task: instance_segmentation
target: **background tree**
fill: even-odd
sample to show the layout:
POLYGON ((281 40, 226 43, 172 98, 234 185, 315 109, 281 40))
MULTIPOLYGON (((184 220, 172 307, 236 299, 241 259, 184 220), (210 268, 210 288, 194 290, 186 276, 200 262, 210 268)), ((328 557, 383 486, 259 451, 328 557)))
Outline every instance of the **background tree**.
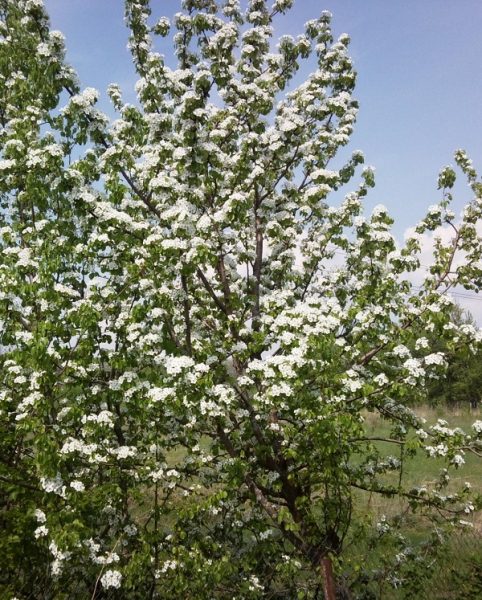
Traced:
POLYGON ((431 488, 406 488, 402 460, 408 450, 445 458, 448 467, 461 465, 464 451, 480 453, 481 421, 469 433, 437 424, 429 429, 404 402, 409 394, 426 395, 426 382, 443 372, 446 358, 428 347, 419 331, 454 336, 459 344, 476 347, 482 336, 474 326, 450 324, 451 304, 445 292, 455 285, 479 289, 481 244, 475 228, 482 211, 481 186, 466 154, 459 150, 455 157, 475 196, 457 225, 448 205, 456 173, 447 166, 440 175, 441 201, 416 228, 419 235, 450 222, 455 239, 436 247, 434 264, 421 292, 413 292, 406 274, 419 266, 417 237, 397 249, 386 208, 379 206, 365 219, 360 202, 374 182, 371 168, 361 171, 361 184, 337 206, 328 206, 327 196, 351 181, 364 157, 358 151, 340 168, 327 168, 352 131, 358 105, 352 96, 355 80, 346 34, 333 41, 328 12, 308 24, 300 37, 284 36, 273 53, 273 18, 291 7, 291 0, 251 0, 243 10, 236 1, 186 0, 174 21, 177 68, 170 68, 153 48, 152 36, 171 36, 168 19, 151 20, 148 0, 126 0, 131 51, 138 74, 138 106, 123 103, 118 85, 108 91, 119 118, 111 121, 96 109, 97 91, 81 88, 64 60, 62 36, 50 31, 41 0, 0 0, 1 143, 1 301, 2 521, 2 594, 33 598, 127 597, 132 598, 316 598, 322 594, 321 566, 328 598, 333 557, 343 570, 345 538, 352 533, 352 510, 356 489, 405 500, 438 528, 475 510, 467 489, 447 495, 448 469, 431 488), (399 457, 383 450, 364 430, 365 411, 376 413, 393 425, 388 443, 399 457), (292 83, 301 61, 313 57, 314 71, 298 87, 292 83), (344 265, 333 269, 334 252, 344 253, 344 265), (453 258, 465 251, 465 265, 453 269, 453 258))
MULTIPOLYGON (((482 357, 480 351, 472 351, 464 346, 460 349, 457 344, 443 348, 437 340, 433 340, 433 344, 437 349, 446 353, 448 365, 445 376, 431 385, 429 389, 429 400, 431 404, 436 405, 442 404, 451 407, 470 407, 475 410, 480 403, 482 390, 482 357)), ((459 327, 466 325, 472 328, 476 322, 470 312, 462 310, 461 306, 454 304, 451 318, 459 327)))

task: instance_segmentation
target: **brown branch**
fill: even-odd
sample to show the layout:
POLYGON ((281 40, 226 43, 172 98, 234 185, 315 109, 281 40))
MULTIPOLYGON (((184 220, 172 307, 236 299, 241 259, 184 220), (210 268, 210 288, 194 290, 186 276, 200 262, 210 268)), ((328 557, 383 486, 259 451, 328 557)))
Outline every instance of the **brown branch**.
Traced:
POLYGON ((477 456, 482 458, 482 452, 477 451, 476 449, 470 446, 462 446, 461 449, 472 453, 476 455, 477 456))
POLYGON ((227 277, 225 265, 223 256, 220 252, 218 259, 217 270, 219 275, 223 290, 224 298, 224 303, 227 311, 231 313, 230 308, 231 291, 227 277))
POLYGON ((285 167, 274 183, 272 187, 263 194, 259 199, 259 205, 271 194, 275 192, 277 186, 280 182, 287 174, 289 170, 293 165, 299 156, 298 155, 299 148, 301 143, 298 143, 291 158, 287 163, 285 167))
POLYGON ((182 345, 177 336, 174 329, 173 325, 169 319, 167 315, 166 315, 164 319, 164 322, 167 328, 170 337, 172 342, 174 343, 177 348, 181 349, 182 345))
POLYGON ((253 326, 253 330, 259 330, 260 302, 261 276, 263 253, 263 233, 261 219, 255 207, 255 228, 256 250, 256 256, 253 268, 254 286, 254 305, 252 310, 253 326))
POLYGON ((198 276, 202 282, 206 290, 216 305, 224 314, 228 315, 229 313, 227 308, 222 301, 218 298, 211 285, 204 274, 199 267, 196 271, 198 276))
POLYGON ((10 479, 6 477, 2 476, 0 476, 0 481, 2 481, 5 483, 12 485, 18 486, 23 488, 26 489, 37 492, 41 492, 41 490, 40 489, 36 487, 19 480, 14 479, 10 479))
POLYGON ((183 273, 181 276, 181 282, 184 294, 183 304, 183 308, 185 325, 185 330, 186 344, 188 355, 192 355, 191 327, 190 306, 188 285, 186 276, 183 273))
MULTIPOLYGON (((312 556, 312 549, 300 538, 293 532, 284 528, 283 523, 279 523, 276 507, 266 497, 251 475, 247 474, 244 475, 245 483, 254 495, 258 503, 282 532, 285 537, 299 550, 303 552, 307 556, 312 556)), ((231 457, 234 458, 239 458, 238 454, 228 437, 223 430, 222 424, 218 421, 217 428, 218 436, 231 457)))
POLYGON ((355 443, 365 441, 378 441, 397 444, 402 445, 407 443, 403 441, 390 438, 378 437, 362 437, 360 438, 353 438, 348 440, 349 443, 355 443))

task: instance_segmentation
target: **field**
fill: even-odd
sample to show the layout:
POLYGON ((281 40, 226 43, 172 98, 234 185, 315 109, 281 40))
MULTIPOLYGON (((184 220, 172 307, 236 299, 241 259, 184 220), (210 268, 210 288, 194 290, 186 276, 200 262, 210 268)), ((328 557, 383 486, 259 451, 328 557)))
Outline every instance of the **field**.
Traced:
MULTIPOLYGON (((371 589, 372 596, 366 596, 378 600, 416 599, 421 600, 482 600, 482 513, 469 514, 465 520, 472 522, 472 528, 454 532, 449 541, 442 547, 438 557, 431 564, 431 570, 426 571, 425 578, 421 568, 422 578, 421 588, 416 591, 398 591, 382 581, 379 586, 371 589)), ((379 522, 383 515, 390 517, 401 515, 403 519, 403 532, 406 538, 415 545, 425 537, 428 530, 428 523, 420 516, 407 512, 407 504, 404 500, 383 498, 379 495, 360 491, 357 495, 355 513, 358 520, 373 523, 379 522)), ((418 454, 412 459, 406 459, 403 477, 403 484, 408 487, 425 485, 429 487, 435 482, 440 471, 445 465, 443 459, 430 459, 418 454)), ((476 492, 482 493, 482 459, 472 454, 465 454, 465 464, 456 471, 452 470, 448 491, 459 489, 468 481, 476 492)), ((471 412, 467 409, 463 410, 448 411, 444 408, 432 409, 423 407, 416 410, 417 414, 424 417, 430 425, 441 419, 447 420, 450 426, 469 430, 473 421, 480 417, 480 411, 471 412)), ((383 569, 383 548, 375 552, 362 542, 357 542, 356 536, 348 548, 348 555, 355 565, 359 563, 361 556, 366 563, 376 565, 383 569)), ((389 428, 383 421, 368 413, 365 418, 368 435, 375 437, 389 437, 389 428)), ((386 449, 387 453, 394 453, 392 444, 380 442, 380 449, 386 449)), ((409 575, 414 575, 418 565, 407 566, 409 575)))
MULTIPOLYGON (((446 465, 443 459, 430 459, 418 453, 414 459, 405 459, 403 482, 406 486, 418 486, 425 485, 429 486, 435 482, 441 469, 446 465)), ((480 417, 480 411, 470 413, 468 409, 449 411, 442 407, 435 409, 420 407, 414 411, 427 420, 427 426, 436 423, 437 419, 446 419, 450 427, 459 427, 470 432, 471 423, 480 417)), ((449 490, 459 489, 465 482, 469 482, 475 490, 482 490, 482 460, 477 456, 468 452, 465 456, 465 464, 460 467, 456 471, 452 469, 449 490)), ((360 492, 359 507, 360 512, 364 510, 377 518, 383 514, 388 515, 394 510, 394 502, 362 492, 360 492)), ((383 421, 370 414, 366 414, 365 419, 368 435, 375 437, 389 437, 389 426, 383 421)), ((467 518, 473 522, 474 527, 482 532, 482 514, 467 518)), ((392 444, 380 442, 379 446, 386 449, 387 453, 395 453, 392 444)), ((403 504, 395 508, 402 508, 403 504)))

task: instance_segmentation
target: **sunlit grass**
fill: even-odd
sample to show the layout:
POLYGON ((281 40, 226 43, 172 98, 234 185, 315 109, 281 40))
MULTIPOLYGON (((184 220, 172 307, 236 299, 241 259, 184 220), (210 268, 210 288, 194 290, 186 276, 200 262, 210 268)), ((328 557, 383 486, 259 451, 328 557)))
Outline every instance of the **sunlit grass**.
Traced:
MULTIPOLYGON (((420 451, 413 457, 404 457, 402 484, 404 488, 408 489, 412 487, 425 486, 430 487, 438 480, 441 470, 447 467, 447 461, 441 458, 430 458, 420 451)), ((377 494, 361 491, 357 495, 357 503, 356 510, 358 514, 372 515, 374 519, 379 519, 381 515, 391 516, 398 513, 406 508, 407 502, 403 499, 387 498, 377 494)), ((480 411, 458 410, 448 410, 444 407, 432 408, 423 406, 414 408, 417 415, 426 419, 428 426, 436 423, 438 419, 444 419, 448 422, 450 427, 459 427, 466 431, 470 431, 471 425, 480 415, 480 411)), ((466 452, 465 457, 465 464, 456 469, 450 468, 450 482, 446 490, 453 492, 461 488, 465 482, 469 482, 474 490, 482 493, 482 460, 472 453, 466 452)), ((371 437, 390 438, 391 424, 370 412, 365 415, 366 434, 371 437)), ((400 449, 392 444, 385 442, 376 442, 378 448, 388 455, 400 458, 400 449)), ((473 522, 474 526, 482 531, 482 515, 476 514, 466 518, 473 522)), ((398 482, 398 473, 386 476, 386 481, 393 484, 398 482)))

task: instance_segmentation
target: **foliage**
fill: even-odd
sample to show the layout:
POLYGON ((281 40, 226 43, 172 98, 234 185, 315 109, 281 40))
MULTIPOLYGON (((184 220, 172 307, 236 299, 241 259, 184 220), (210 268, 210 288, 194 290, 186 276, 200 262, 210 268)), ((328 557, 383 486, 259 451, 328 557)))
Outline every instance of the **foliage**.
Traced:
MULTIPOLYGON (((174 18, 174 36, 165 17, 153 23, 147 0, 125 0, 131 52, 138 75, 138 105, 125 104, 116 84, 108 92, 119 118, 111 120, 96 108, 98 93, 91 88, 82 90, 71 68, 65 64, 62 34, 50 31, 41 0, 0 0, 0 193, 1 445, 1 595, 22 598, 232 598, 315 598, 321 594, 320 560, 331 556, 343 571, 344 541, 351 531, 354 491, 361 489, 390 498, 404 498, 438 530, 475 510, 469 488, 446 494, 450 468, 459 468, 465 452, 481 453, 482 421, 467 432, 441 422, 429 428, 405 404, 414 392, 425 398, 427 383, 445 372, 444 353, 429 350, 426 334, 476 350, 482 338, 475 326, 451 324, 448 291, 454 285, 479 290, 482 247, 476 228, 482 213, 481 185, 464 151, 455 157, 475 196, 457 224, 449 207, 456 172, 448 166, 440 174, 441 201, 417 227, 417 236, 448 223, 455 230, 452 242, 437 244, 434 263, 421 291, 413 291, 408 274, 419 266, 419 242, 416 235, 399 248, 390 232, 392 221, 382 205, 365 219, 361 201, 375 181, 372 168, 361 170, 359 185, 337 207, 327 204, 327 196, 356 178, 364 156, 358 151, 339 169, 330 163, 349 139, 356 118, 355 81, 346 34, 333 41, 327 12, 308 24, 300 37, 283 36, 273 52, 273 19, 290 8, 292 0, 250 0, 245 10, 236 1, 184 0, 184 10, 174 18), (403 472, 404 456, 416 453, 445 458, 446 466, 435 485, 407 488, 388 477, 403 472), (383 450, 364 430, 363 411, 375 412, 392 424, 389 443, 396 456, 383 450), (171 69, 152 47, 156 35, 173 39, 178 65, 171 69), (302 62, 311 57, 314 70, 297 88, 293 82, 302 62), (466 260, 455 270, 453 258, 462 251, 466 260), (334 266, 335 253, 345 256, 342 266, 334 266)), ((371 534, 388 536, 396 524, 384 522, 371 534)), ((391 577, 397 582, 395 557, 391 577)))
POLYGON ((454 536, 447 545, 443 546, 443 553, 440 563, 424 587, 424 593, 428 596, 436 597, 445 600, 460 598, 476 599, 482 596, 482 540, 480 536, 465 533, 464 535, 454 536))

